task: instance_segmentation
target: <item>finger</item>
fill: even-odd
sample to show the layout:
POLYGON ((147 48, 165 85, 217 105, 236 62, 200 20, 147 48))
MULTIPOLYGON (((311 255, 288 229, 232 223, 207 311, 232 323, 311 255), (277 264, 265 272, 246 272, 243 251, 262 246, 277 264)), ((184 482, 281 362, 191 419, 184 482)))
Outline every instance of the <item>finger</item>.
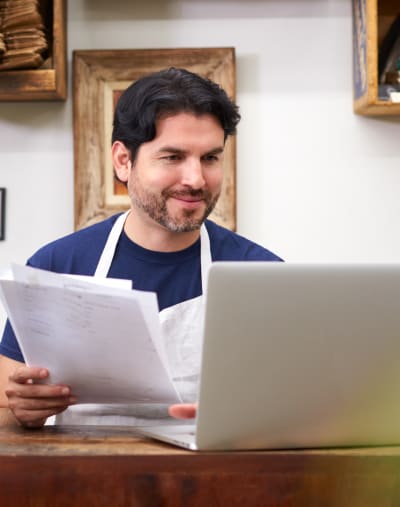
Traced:
POLYGON ((14 414, 21 411, 28 411, 37 412, 41 410, 58 410, 59 408, 63 409, 72 404, 75 404, 77 401, 76 397, 47 398, 23 398, 13 397, 8 400, 8 408, 12 410, 14 414))
POLYGON ((48 370, 44 368, 36 367, 20 366, 9 376, 9 380, 13 382, 20 383, 26 383, 29 379, 40 380, 47 378, 49 374, 48 370))
POLYGON ((170 416, 175 418, 184 419, 188 419, 196 417, 197 409, 197 404, 177 404, 175 405, 171 405, 168 410, 170 416))
POLYGON ((14 397, 23 398, 44 398, 67 397, 71 396, 71 390, 69 386, 61 385, 37 384, 33 384, 29 383, 25 384, 16 383, 12 383, 6 387, 5 392, 9 399, 14 397))
POLYGON ((30 410, 19 410, 13 413, 15 418, 19 424, 25 427, 32 428, 38 428, 43 426, 48 418, 52 416, 56 415, 64 411, 68 406, 61 406, 56 409, 46 410, 38 410, 34 411, 30 410))
POLYGON ((9 400, 8 405, 18 423, 23 426, 35 428, 43 426, 48 417, 55 415, 64 411, 70 405, 76 403, 77 399, 74 397, 67 398, 39 399, 27 399, 14 397, 9 400))

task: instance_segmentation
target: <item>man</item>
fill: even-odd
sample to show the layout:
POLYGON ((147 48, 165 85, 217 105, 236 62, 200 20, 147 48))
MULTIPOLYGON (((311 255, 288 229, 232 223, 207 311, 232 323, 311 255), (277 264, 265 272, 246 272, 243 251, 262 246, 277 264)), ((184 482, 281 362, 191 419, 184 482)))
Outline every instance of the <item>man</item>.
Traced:
MULTIPOLYGON (((128 213, 115 216, 58 240, 42 248, 27 261, 29 265, 56 272, 131 279, 135 289, 157 292, 161 320, 172 376, 183 400, 189 404, 170 408, 170 414, 179 417, 194 416, 202 331, 201 327, 203 307, 202 288, 211 261, 226 260, 280 261, 273 253, 206 219, 213 209, 220 194, 223 177, 223 153, 227 136, 235 134, 240 117, 237 107, 217 84, 185 70, 172 68, 143 77, 130 86, 122 95, 115 111, 111 153, 116 177, 127 185, 131 206, 128 213)), ((167 407, 143 405, 80 405, 70 386, 41 384, 50 375, 46 369, 26 366, 11 326, 8 322, 0 346, 0 392, 1 420, 3 424, 15 423, 28 427, 42 427, 50 416, 56 416, 57 424, 148 424, 152 419, 168 418, 167 407)), ((114 336, 115 346, 118 347, 118 336, 114 336)))

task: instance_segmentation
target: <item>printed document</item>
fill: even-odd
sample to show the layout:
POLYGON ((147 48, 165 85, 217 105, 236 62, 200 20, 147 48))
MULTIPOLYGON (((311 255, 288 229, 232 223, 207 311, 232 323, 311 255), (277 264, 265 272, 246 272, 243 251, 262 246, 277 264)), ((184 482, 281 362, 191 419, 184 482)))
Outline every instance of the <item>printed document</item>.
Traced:
POLYGON ((169 374, 166 354, 159 319, 156 293, 132 290, 130 281, 58 274, 26 266, 12 265, 13 279, 0 279, 0 295, 27 364, 47 368, 50 373, 49 383, 69 385, 80 403, 178 403, 180 399, 169 374))

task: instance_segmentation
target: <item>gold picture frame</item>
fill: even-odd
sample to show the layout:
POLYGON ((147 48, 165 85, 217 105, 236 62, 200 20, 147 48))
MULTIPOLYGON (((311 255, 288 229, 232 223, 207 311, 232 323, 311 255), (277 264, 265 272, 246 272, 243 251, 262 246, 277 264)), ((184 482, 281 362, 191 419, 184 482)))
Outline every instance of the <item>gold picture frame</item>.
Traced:
MULTIPOLYGON (((211 79, 221 85, 233 100, 236 94, 235 53, 234 48, 180 48, 175 49, 101 50, 77 50, 73 51, 74 123, 74 161, 75 229, 80 229, 106 218, 111 215, 129 208, 129 199, 124 188, 119 187, 114 179, 110 153, 113 112, 117 96, 132 82, 144 75, 170 66, 182 67, 211 79)), ((236 229, 236 144, 235 136, 228 138, 225 151, 224 183, 219 201, 210 218, 219 224, 232 230, 236 229)))

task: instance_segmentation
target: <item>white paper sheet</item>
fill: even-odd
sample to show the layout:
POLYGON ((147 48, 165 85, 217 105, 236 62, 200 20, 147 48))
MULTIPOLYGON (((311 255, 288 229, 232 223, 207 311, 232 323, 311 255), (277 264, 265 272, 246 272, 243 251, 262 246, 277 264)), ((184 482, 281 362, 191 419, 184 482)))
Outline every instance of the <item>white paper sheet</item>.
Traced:
POLYGON ((14 280, 0 280, 0 286, 4 304, 27 364, 49 368, 50 374, 49 382, 70 385, 79 403, 174 403, 180 400, 169 375, 161 334, 156 295, 152 293, 96 285, 82 278, 60 275, 24 266, 13 266, 14 280))

